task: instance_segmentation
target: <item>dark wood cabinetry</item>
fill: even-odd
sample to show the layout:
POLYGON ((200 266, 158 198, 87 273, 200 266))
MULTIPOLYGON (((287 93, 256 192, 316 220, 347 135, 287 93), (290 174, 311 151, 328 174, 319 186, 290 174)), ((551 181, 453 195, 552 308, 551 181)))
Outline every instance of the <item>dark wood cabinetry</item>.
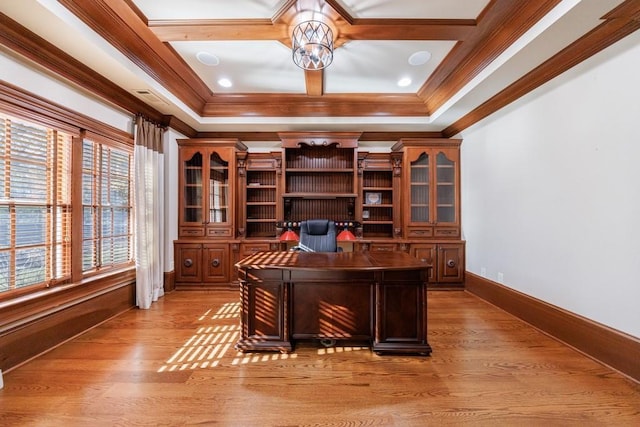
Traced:
POLYGON ((234 210, 235 204, 233 198, 236 190, 235 185, 235 150, 234 145, 239 142, 219 142, 214 146, 203 144, 199 141, 178 141, 181 147, 179 156, 180 168, 180 175, 179 198, 180 202, 179 215, 179 237, 233 237, 234 231, 234 210))
POLYGON ((406 185, 406 195, 403 207, 403 213, 404 233, 407 238, 445 237, 460 238, 460 193, 459 140, 406 139, 399 142, 391 150, 403 151, 403 181, 406 185))
POLYGON ((430 282, 441 284, 462 283, 464 276, 464 251, 465 247, 463 242, 449 242, 441 243, 413 243, 410 247, 411 254, 427 265, 431 266, 430 275, 430 282))
MULTIPOLYGON (((462 286, 464 279, 465 246, 461 236, 460 205, 460 140, 425 138, 401 139, 387 152, 371 152, 358 149, 359 133, 287 132, 278 134, 281 139, 281 150, 266 152, 249 152, 241 141, 230 139, 202 139, 180 140, 178 239, 175 243, 176 288, 194 286, 215 286, 237 282, 236 262, 253 253, 287 249, 279 240, 285 224, 295 226, 301 221, 314 218, 327 218, 346 224, 357 237, 357 242, 342 245, 344 249, 374 254, 403 252, 412 255, 431 268, 429 286, 440 287, 462 286)), ((334 293, 326 298, 338 298, 334 293)))
POLYGON ((360 178, 359 194, 361 202, 357 215, 362 225, 361 234, 363 238, 393 238, 401 235, 401 221, 399 205, 400 198, 399 183, 400 174, 399 161, 400 157, 394 154, 360 152, 358 170, 360 178))
POLYGON ((189 287, 207 287, 219 285, 228 285, 232 280, 231 274, 233 257, 231 251, 231 243, 236 236, 236 197, 237 187, 236 152, 246 151, 246 147, 237 140, 196 140, 178 140, 179 148, 179 175, 178 238, 174 243, 174 251, 176 278, 176 288, 189 287))
POLYGON ((357 141, 360 134, 354 133, 282 133, 283 169, 281 187, 283 191, 283 221, 296 222, 313 218, 327 218, 343 221, 354 220, 355 205, 357 197, 357 141))
POLYGON ((239 191, 238 204, 238 235, 249 239, 258 238, 276 238, 276 226, 278 221, 282 216, 281 211, 279 177, 280 173, 281 157, 280 152, 268 153, 254 153, 249 156, 247 152, 238 153, 239 162, 238 169, 239 173, 238 182, 239 191))
POLYGON ((181 286, 196 287, 205 286, 213 284, 227 284, 230 280, 230 254, 229 245, 225 243, 212 243, 208 242, 192 243, 194 242, 187 243, 175 242, 174 247, 176 276, 175 281, 181 286))

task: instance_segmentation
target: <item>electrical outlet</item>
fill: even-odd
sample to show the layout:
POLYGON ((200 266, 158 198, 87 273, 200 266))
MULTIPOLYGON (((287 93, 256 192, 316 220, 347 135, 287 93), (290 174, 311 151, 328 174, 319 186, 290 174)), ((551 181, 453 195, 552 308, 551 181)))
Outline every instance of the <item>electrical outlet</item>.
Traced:
POLYGON ((504 276, 502 272, 498 272, 497 275, 497 279, 499 283, 504 283, 504 276))
POLYGON ((487 273, 486 271, 486 267, 481 267, 480 274, 482 277, 486 277, 487 273))

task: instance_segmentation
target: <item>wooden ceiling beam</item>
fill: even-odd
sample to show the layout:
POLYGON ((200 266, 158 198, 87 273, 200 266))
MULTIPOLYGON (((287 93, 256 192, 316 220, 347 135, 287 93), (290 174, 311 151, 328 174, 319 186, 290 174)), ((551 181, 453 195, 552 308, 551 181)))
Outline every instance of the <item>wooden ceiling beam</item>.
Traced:
POLYGON ((157 122, 162 122, 163 118, 162 114, 131 93, 120 87, 46 40, 37 35, 0 12, 0 20, 3 24, 3 31, 0 31, 0 44, 18 55, 59 76, 63 79, 81 89, 101 96, 110 104, 133 114, 140 113, 157 122))
POLYGON ((470 37, 476 29, 476 21, 471 19, 355 19, 352 24, 341 22, 334 23, 338 31, 337 37, 349 40, 464 40, 470 37))
POLYGON ((239 40, 282 40, 290 37, 288 24, 274 23, 269 19, 229 19, 227 20, 155 20, 149 21, 149 28, 162 42, 183 41, 239 40))
POLYGON ((200 111, 205 103, 206 98, 212 94, 210 89, 182 59, 178 57, 170 46, 157 39, 147 26, 146 22, 129 5, 125 0, 94 0, 89 2, 78 0, 59 0, 60 3, 106 40, 159 83, 168 88, 180 99, 195 111, 200 111))
POLYGON ((541 0, 533 2, 506 0, 492 0, 477 19, 477 27, 470 39, 458 42, 454 48, 447 56, 418 91, 418 95, 424 100, 430 114, 434 112, 458 92, 519 38, 557 5, 562 0, 541 0))
POLYGON ((471 126, 544 84, 634 32, 640 30, 640 3, 636 0, 626 0, 604 17, 604 22, 519 79, 441 131, 444 137, 451 138, 471 126))
POLYGON ((292 94, 288 95, 278 94, 242 94, 214 95, 205 106, 202 115, 206 117, 226 117, 243 116, 266 117, 282 117, 286 116, 297 117, 323 117, 376 116, 380 117, 403 116, 426 116, 426 107, 415 94, 352 94, 326 94, 321 97, 309 97, 305 95, 292 94))
MULTIPOLYGON (((229 19, 227 20, 153 20, 148 23, 150 30, 163 42, 182 41, 242 40, 286 40, 290 38, 290 25, 283 23, 274 23, 269 19, 229 19)), ((334 23, 337 33, 336 37, 350 40, 463 40, 469 37, 476 27, 476 20, 403 19, 357 19, 351 23, 343 21, 334 23)))
POLYGON ((305 76, 306 92, 308 96, 322 96, 324 92, 324 70, 304 70, 305 76))

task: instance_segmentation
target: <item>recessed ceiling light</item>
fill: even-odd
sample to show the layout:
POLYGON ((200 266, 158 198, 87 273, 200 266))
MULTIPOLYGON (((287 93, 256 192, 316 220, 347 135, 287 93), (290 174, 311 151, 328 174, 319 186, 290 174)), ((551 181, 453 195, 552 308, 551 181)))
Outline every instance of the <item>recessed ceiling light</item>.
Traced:
POLYGON ((196 58, 202 63, 208 66, 217 66, 220 62, 218 57, 215 55, 205 51, 201 51, 196 54, 196 58))
POLYGON ((228 88, 232 86, 232 83, 230 79, 226 78, 222 78, 218 80, 218 84, 223 87, 228 88))
POLYGON ((412 81, 411 80, 409 77, 405 77, 398 80, 397 85, 401 87, 405 87, 410 85, 412 81))
POLYGON ((431 57, 431 53, 427 51, 419 51, 414 53, 409 57, 408 62, 410 65, 419 66, 417 65, 422 65, 429 61, 431 57))

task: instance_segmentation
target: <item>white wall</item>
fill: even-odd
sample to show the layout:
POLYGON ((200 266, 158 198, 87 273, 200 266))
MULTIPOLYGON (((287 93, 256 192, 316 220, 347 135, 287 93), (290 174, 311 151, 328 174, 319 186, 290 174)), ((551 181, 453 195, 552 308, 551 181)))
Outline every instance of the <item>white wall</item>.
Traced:
POLYGON ((133 129, 133 115, 114 108, 86 95, 66 84, 34 69, 27 67, 24 63, 17 61, 12 57, 0 51, 0 79, 69 109, 100 121, 123 131, 131 133, 133 129))
POLYGON ((479 275, 486 269, 486 277, 524 293, 634 336, 640 336, 640 122, 640 33, 637 32, 462 133, 462 204, 463 232, 467 241, 467 270, 479 275))

